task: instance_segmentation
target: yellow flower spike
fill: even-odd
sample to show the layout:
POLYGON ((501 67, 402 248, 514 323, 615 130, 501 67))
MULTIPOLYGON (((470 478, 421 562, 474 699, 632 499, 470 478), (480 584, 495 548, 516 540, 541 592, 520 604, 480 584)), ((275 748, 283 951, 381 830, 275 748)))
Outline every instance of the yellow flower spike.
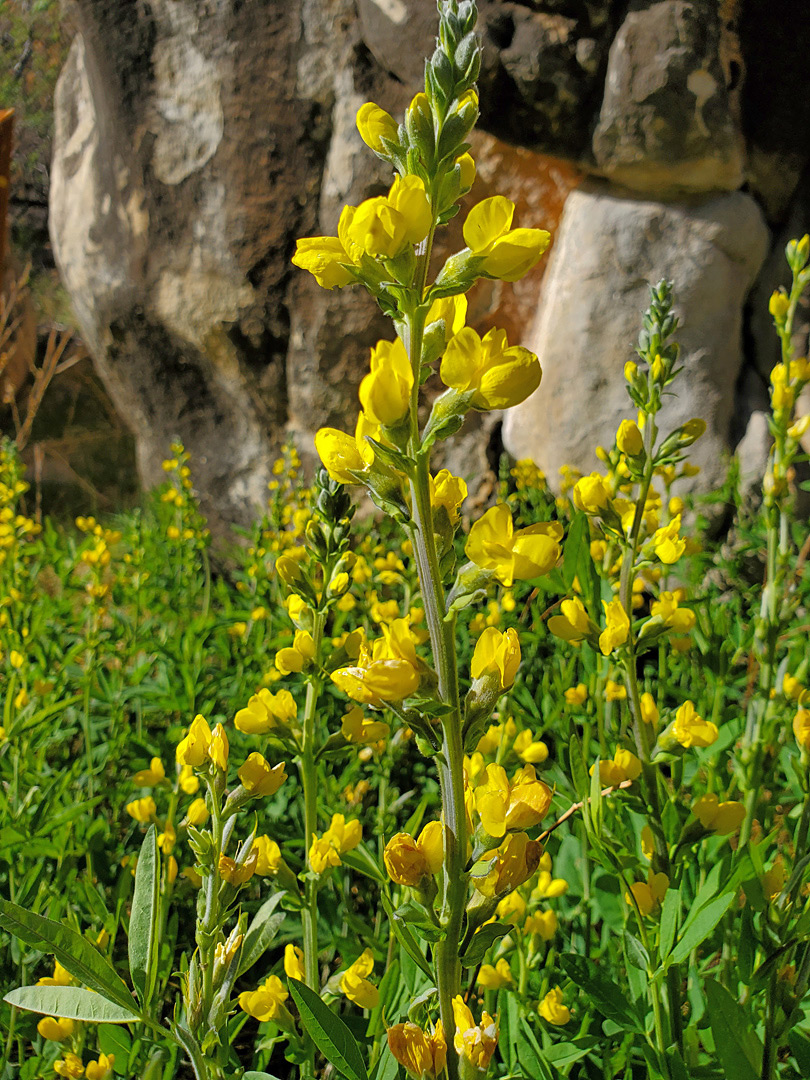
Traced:
POLYGON ((211 741, 207 749, 208 756, 218 770, 225 772, 227 770, 229 751, 229 742, 222 724, 218 723, 213 730, 211 736, 211 741))
POLYGON ((435 509, 442 508, 446 510, 450 523, 455 524, 458 520, 461 505, 467 497, 468 491, 466 482, 462 479, 453 475, 448 469, 442 469, 434 476, 429 476, 431 506, 435 509))
POLYGON ((37 1031, 43 1038, 49 1041, 60 1042, 66 1041, 73 1034, 74 1028, 74 1021, 67 1018, 60 1018, 45 1016, 37 1023, 37 1031))
POLYGON ((643 449, 643 437, 636 423, 628 418, 620 422, 616 437, 616 443, 619 450, 623 453, 630 457, 635 457, 642 453, 643 449))
POLYGON ((198 714, 194 719, 185 738, 178 744, 176 752, 176 760, 180 765, 198 768, 205 762, 212 737, 210 727, 202 715, 198 714))
POLYGON ((137 771, 132 779, 135 785, 141 787, 154 787, 165 779, 165 770, 160 758, 154 756, 151 760, 149 769, 137 771))
POLYGON ((798 746, 803 750, 810 751, 810 710, 803 707, 798 709, 794 717, 792 728, 798 746))
POLYGON ((394 342, 381 341, 371 350, 370 371, 361 382, 359 390, 360 402, 367 417, 374 423, 385 426, 391 426, 400 422, 408 414, 413 384, 413 373, 409 357, 401 340, 397 338, 394 342))
POLYGON ((485 679, 495 682, 498 690, 503 691, 512 686, 521 660, 521 651, 517 631, 512 627, 503 633, 491 626, 485 629, 476 643, 471 663, 471 675, 474 680, 485 679))
POLYGON ((155 819, 157 812, 155 800, 150 796, 128 802, 125 808, 127 813, 136 821, 141 824, 147 824, 155 819))
POLYGON ((374 960, 371 949, 366 949, 350 967, 341 976, 339 985, 342 992, 354 1003, 365 1009, 373 1009, 379 1002, 379 989, 367 978, 373 971, 374 960))
POLYGON ((495 965, 483 964, 479 969, 476 985, 485 990, 497 990, 512 983, 513 979, 510 967, 506 958, 500 958, 495 965))
POLYGON ((500 583, 508 587, 516 580, 526 580, 549 573, 560 557, 559 541, 562 537, 562 527, 558 522, 541 523, 515 531, 510 510, 500 503, 490 509, 472 525, 465 547, 467 558, 483 569, 491 569, 500 583))
POLYGON ((600 649, 603 655, 609 655, 612 651, 625 643, 629 635, 630 627, 630 621, 622 603, 618 598, 609 602, 603 601, 606 619, 606 629, 600 634, 599 641, 600 649))
POLYGON ((357 745, 368 745, 387 738, 390 732, 389 725, 383 722, 366 720, 362 710, 359 706, 355 706, 343 716, 341 724, 341 733, 347 742, 357 745))
POLYGON ((271 975, 257 990, 244 992, 239 995, 239 1007, 251 1016, 262 1022, 276 1020, 282 1015, 282 1010, 287 1011, 284 1003, 289 995, 282 982, 277 976, 271 975))
POLYGON ((498 1033, 496 1023, 487 1012, 483 1012, 480 1024, 476 1025, 471 1011, 459 994, 453 998, 452 1003, 455 1025, 454 1045, 457 1053, 476 1069, 483 1073, 487 1070, 497 1045, 498 1033))
POLYGON ((538 1007, 538 1013, 547 1022, 556 1026, 564 1026, 571 1020, 571 1010, 563 1004, 563 994, 561 988, 553 987, 545 996, 538 1007))
POLYGON ((384 139, 394 143, 398 143, 398 126, 395 120, 384 110, 374 103, 369 102, 362 105, 356 114, 356 127, 365 144, 376 153, 385 155, 386 151, 382 141, 384 139))
POLYGON ((257 853, 256 875, 264 877, 276 877, 284 861, 278 844, 266 835, 255 836, 253 846, 257 853))
POLYGON ((246 707, 237 712, 234 719, 236 729, 246 734, 257 735, 266 734, 280 725, 287 726, 297 718, 297 706, 291 693, 284 688, 274 695, 267 688, 263 688, 255 695, 251 696, 246 707))
POLYGON ((279 789, 286 779, 284 761, 272 767, 260 753, 252 752, 237 772, 240 781, 244 788, 255 797, 268 797, 274 795, 279 789))
POLYGON ((541 741, 535 741, 530 729, 524 729, 516 738, 513 745, 514 750, 522 760, 532 765, 539 764, 546 760, 548 756, 548 747, 541 741))
POLYGON ((53 1064, 53 1068, 55 1073, 60 1076, 77 1080, 85 1075, 84 1066, 80 1057, 70 1052, 65 1054, 64 1059, 57 1059, 53 1064))
POLYGON ((470 406, 481 410, 504 409, 521 403, 539 386, 542 374, 536 355, 521 346, 509 346, 505 330, 492 328, 482 339, 471 327, 464 327, 449 341, 440 366, 440 376, 445 385, 461 392, 474 391, 470 406))
POLYGON ((446 1042, 442 1025, 439 1019, 432 1035, 423 1030, 417 1025, 411 1022, 395 1025, 387 1030, 388 1045, 392 1055, 415 1080, 422 1080, 426 1077, 434 1080, 444 1072, 446 1065, 446 1042))
POLYGON ((574 687, 570 687, 564 691, 564 698, 568 704, 576 706, 582 705, 587 700, 588 694, 588 690, 584 683, 579 683, 574 687))
POLYGON ((574 486, 573 495, 573 501, 576 508, 592 516, 599 514, 610 505, 611 493, 605 477, 597 473, 593 473, 588 476, 581 477, 574 486))
POLYGON ((108 1055, 100 1053, 98 1059, 87 1064, 85 1074, 88 1080, 106 1080, 112 1073, 115 1060, 115 1054, 108 1055))
POLYGON ((722 836, 730 835, 741 825, 745 815, 745 806, 739 801, 728 801, 720 803, 717 794, 710 793, 701 796, 692 803, 692 812, 704 828, 722 836))
POLYGON ((715 742, 719 734, 717 726, 712 721, 706 721, 697 714, 691 701, 687 700, 678 709, 674 720, 671 726, 673 738, 685 748, 698 747, 707 747, 715 742))
POLYGON ((480 876, 474 875, 472 879, 476 889, 486 897, 499 899, 527 881, 537 870, 542 852, 542 846, 538 841, 530 840, 524 832, 509 834, 497 850, 486 872, 480 876))
POLYGON ((287 976, 306 983, 306 979, 303 950, 289 942, 285 947, 283 964, 285 973, 287 976))

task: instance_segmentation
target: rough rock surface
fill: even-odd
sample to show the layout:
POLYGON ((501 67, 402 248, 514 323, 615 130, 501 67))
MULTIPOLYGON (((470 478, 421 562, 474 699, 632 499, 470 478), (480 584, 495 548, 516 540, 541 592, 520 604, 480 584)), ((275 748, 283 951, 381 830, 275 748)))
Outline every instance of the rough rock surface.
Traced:
POLYGON ((603 175, 638 190, 665 197, 684 192, 738 189, 743 180, 743 147, 720 60, 721 24, 716 0, 662 0, 656 3, 633 3, 611 46, 601 112, 593 138, 594 159, 603 175))
POLYGON ((707 421, 707 434, 693 446, 692 458, 704 471, 703 483, 716 484, 723 479, 723 456, 728 450, 736 383, 742 362, 741 329, 743 303, 767 251, 767 229, 754 200, 741 192, 717 197, 696 205, 656 203, 589 186, 570 194, 544 282, 538 316, 525 343, 539 355, 544 374, 541 386, 527 402, 506 414, 504 444, 515 457, 533 457, 554 487, 561 465, 571 465, 586 473, 595 468, 594 446, 612 444, 619 421, 628 413, 629 402, 622 375, 624 363, 633 356, 642 313, 649 300, 648 283, 664 278, 673 279, 682 325, 678 332, 684 369, 678 380, 678 397, 666 401, 661 425, 672 426, 697 415, 707 421))

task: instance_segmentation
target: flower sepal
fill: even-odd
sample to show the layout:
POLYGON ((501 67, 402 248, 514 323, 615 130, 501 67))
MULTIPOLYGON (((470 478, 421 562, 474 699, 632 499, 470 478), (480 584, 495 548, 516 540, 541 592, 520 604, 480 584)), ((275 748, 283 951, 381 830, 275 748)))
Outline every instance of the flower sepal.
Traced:
POLYGON ((422 434, 421 446, 423 450, 427 450, 437 441, 446 439, 459 431, 471 406, 471 402, 476 393, 475 389, 463 391, 448 389, 435 400, 427 423, 422 434))
POLYGON ((470 561, 464 564, 459 568, 454 585, 447 597, 447 618, 474 603, 483 601, 486 597, 489 585, 495 580, 495 571, 482 568, 470 561))

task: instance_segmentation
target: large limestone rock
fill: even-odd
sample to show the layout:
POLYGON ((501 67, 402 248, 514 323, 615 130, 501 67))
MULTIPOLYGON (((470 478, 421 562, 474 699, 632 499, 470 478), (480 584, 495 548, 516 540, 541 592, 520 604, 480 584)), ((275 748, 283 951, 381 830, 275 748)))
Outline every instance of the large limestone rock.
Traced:
POLYGON ((600 117, 593 138, 594 159, 601 174, 643 192, 654 192, 658 197, 693 191, 736 190, 743 181, 743 143, 726 82, 730 76, 721 63, 721 34, 723 29, 716 0, 662 0, 652 3, 634 2, 611 45, 600 117))
POLYGON ((595 469, 594 447, 612 444, 620 420, 632 412, 621 372, 626 361, 633 358, 642 312, 649 304, 648 282, 673 279, 682 325, 677 332, 684 369, 677 381, 677 397, 666 400, 660 424, 668 428, 695 416, 707 420, 707 434, 692 447, 692 460, 702 467, 701 486, 717 485, 723 478, 734 407, 734 390, 742 363, 741 331, 743 303, 767 251, 767 232, 761 213, 751 197, 738 192, 694 204, 660 204, 598 187, 580 188, 569 196, 546 277, 537 317, 525 343, 539 355, 544 372, 541 387, 527 402, 506 414, 503 443, 516 458, 532 457, 556 487, 561 465, 571 465, 586 473, 595 469))

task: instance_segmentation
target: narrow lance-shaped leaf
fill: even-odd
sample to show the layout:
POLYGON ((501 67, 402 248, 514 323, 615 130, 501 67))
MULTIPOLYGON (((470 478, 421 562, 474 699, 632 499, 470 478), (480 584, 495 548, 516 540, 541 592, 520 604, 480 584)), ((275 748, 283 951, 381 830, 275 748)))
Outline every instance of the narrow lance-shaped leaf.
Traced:
POLYGON ((358 1044, 346 1024, 324 1004, 319 995, 299 980, 288 978, 288 987, 298 1009, 302 1024, 320 1052, 347 1080, 367 1080, 367 1073, 358 1044))
POLYGON ((143 1006, 147 1005, 153 992, 156 978, 158 945, 157 941, 160 864, 157 842, 156 828, 154 824, 149 827, 142 844, 136 867, 134 889, 129 927, 128 944, 129 963, 131 979, 143 1006))
POLYGON ((3 1000, 11 1005, 33 1012, 96 1024, 107 1023, 118 1024, 138 1021, 137 1013, 108 1000, 97 993, 76 986, 40 986, 36 985, 19 988, 8 993, 3 1000))

